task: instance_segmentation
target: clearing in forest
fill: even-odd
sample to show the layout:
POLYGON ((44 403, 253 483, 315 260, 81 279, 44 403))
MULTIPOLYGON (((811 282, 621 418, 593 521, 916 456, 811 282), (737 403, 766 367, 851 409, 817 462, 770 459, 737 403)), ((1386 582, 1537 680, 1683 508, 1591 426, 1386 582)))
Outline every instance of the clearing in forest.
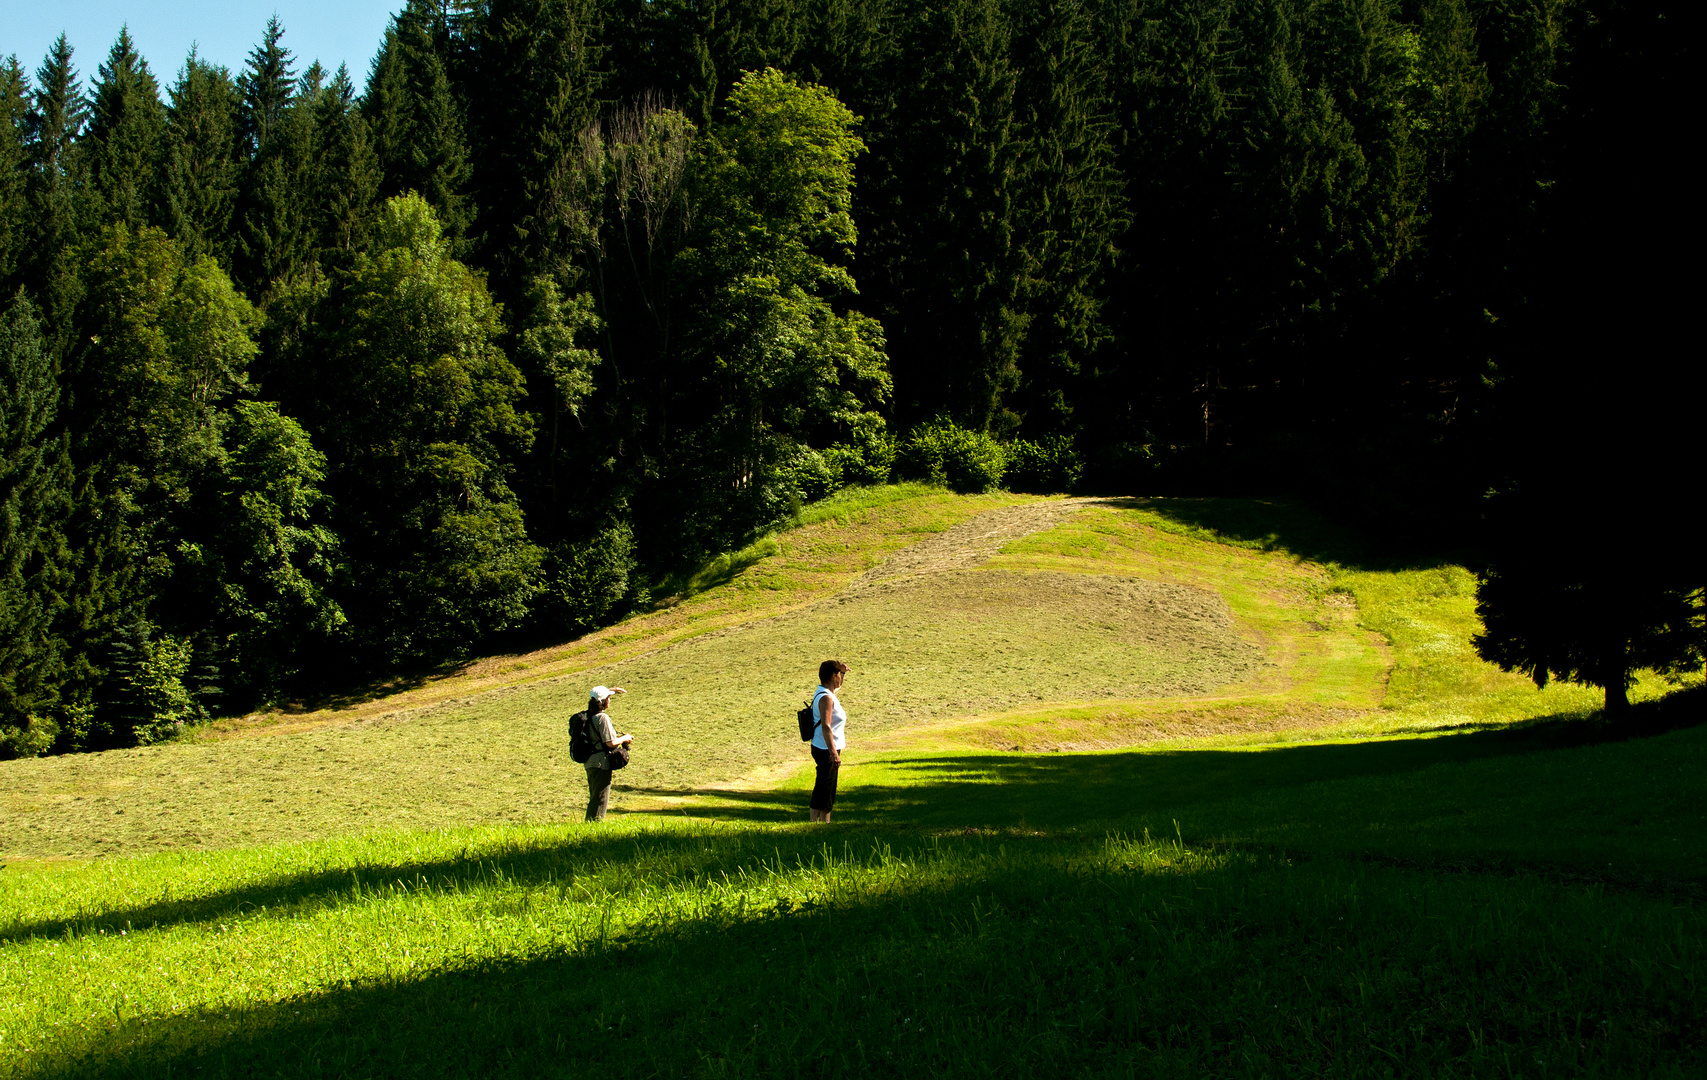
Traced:
MULTIPOLYGON (((1588 709, 1593 697, 1563 687, 1539 696, 1522 681, 1468 658, 1469 576, 1450 566, 1411 573, 1342 571, 1305 558, 1270 534, 1240 540, 1239 513, 1280 521, 1299 514, 1283 506, 1206 501, 954 496, 934 489, 901 488, 856 492, 812 508, 805 523, 713 565, 698 593, 579 640, 524 656, 493 658, 399 692, 321 709, 223 721, 193 740, 133 750, 4 763, 0 847, 7 856, 60 857, 313 839, 351 832, 569 820, 578 815, 585 780, 568 756, 565 723, 595 683, 626 686, 617 724, 638 734, 635 763, 619 776, 616 809, 714 812, 732 792, 751 813, 751 795, 798 771, 806 758, 791 715, 813 686, 818 660, 838 656, 854 666, 844 698, 853 718, 849 786, 872 757, 946 749, 1028 754, 1217 739, 1251 742, 1362 735, 1588 709), (1385 606, 1360 615, 1356 594, 1385 606)), ((771 805, 779 819, 793 813, 786 800, 771 805)))

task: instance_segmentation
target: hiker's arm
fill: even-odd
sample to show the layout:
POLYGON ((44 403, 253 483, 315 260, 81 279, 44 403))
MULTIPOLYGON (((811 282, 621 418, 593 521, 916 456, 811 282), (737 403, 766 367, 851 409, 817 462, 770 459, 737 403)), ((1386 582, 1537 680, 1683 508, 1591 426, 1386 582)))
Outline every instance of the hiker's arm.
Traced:
MULTIPOLYGON (((632 742, 633 736, 630 734, 626 735, 616 735, 614 742, 606 742, 607 749, 614 749, 625 743, 632 742)), ((616 687, 611 689, 611 695, 613 696, 626 694, 626 690, 621 687, 616 687)), ((615 736, 614 726, 610 729, 615 736)))
POLYGON ((833 759, 839 763, 839 753, 834 744, 832 727, 833 713, 832 698, 827 694, 820 699, 821 707, 821 726, 826 747, 831 754, 833 759))

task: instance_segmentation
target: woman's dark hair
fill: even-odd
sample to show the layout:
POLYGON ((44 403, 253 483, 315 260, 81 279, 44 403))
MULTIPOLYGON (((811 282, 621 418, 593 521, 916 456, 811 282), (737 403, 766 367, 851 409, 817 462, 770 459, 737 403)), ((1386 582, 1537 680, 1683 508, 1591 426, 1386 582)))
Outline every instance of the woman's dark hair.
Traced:
POLYGON ((588 706, 587 712, 589 716, 595 716, 603 711, 603 706, 610 698, 600 698, 596 696, 590 696, 588 706))
POLYGON ((819 671, 820 684, 827 686, 832 676, 839 673, 844 674, 849 670, 847 664, 834 660, 826 660, 820 664, 819 671))

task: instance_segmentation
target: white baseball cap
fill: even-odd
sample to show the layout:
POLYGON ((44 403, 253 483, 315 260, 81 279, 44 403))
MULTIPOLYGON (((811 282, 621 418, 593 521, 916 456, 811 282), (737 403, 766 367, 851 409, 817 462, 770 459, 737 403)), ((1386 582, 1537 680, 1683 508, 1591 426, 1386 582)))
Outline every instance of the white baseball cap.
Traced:
POLYGON ((597 699, 601 701, 607 700, 613 696, 613 692, 606 686, 600 685, 593 688, 590 693, 590 698, 597 699))

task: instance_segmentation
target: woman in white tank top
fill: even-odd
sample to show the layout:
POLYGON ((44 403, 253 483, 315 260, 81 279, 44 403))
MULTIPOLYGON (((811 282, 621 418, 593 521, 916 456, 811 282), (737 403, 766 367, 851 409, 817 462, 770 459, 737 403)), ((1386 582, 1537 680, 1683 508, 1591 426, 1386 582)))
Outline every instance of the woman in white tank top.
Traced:
POLYGON ((840 661, 826 660, 820 666, 820 684, 814 694, 811 707, 817 722, 812 741, 812 753, 816 766, 816 779, 810 804, 811 821, 829 823, 835 799, 842 750, 845 746, 845 732, 846 714, 836 693, 843 684, 848 667, 840 661))

